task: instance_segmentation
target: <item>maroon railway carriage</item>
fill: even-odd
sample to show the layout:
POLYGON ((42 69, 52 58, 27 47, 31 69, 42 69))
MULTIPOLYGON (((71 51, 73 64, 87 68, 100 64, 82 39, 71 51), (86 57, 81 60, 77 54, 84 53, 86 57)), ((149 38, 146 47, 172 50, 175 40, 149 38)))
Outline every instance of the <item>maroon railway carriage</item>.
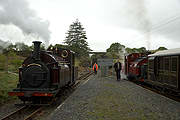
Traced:
POLYGON ((75 70, 74 61, 74 53, 68 49, 54 48, 49 49, 49 51, 40 51, 40 46, 41 42, 37 41, 34 42, 34 50, 32 55, 26 58, 19 69, 19 82, 16 89, 15 89, 11 92, 7 93, 11 96, 17 96, 23 101, 33 101, 31 102, 38 101, 47 100, 51 99, 57 95, 57 94, 63 87, 72 85, 75 83, 77 76, 77 70, 75 70))
POLYGON ((148 78, 146 82, 154 86, 154 87, 158 87, 165 91, 172 91, 179 95, 180 97, 180 48, 176 48, 178 49, 173 49, 161 51, 157 52, 154 54, 149 55, 148 64, 148 78))

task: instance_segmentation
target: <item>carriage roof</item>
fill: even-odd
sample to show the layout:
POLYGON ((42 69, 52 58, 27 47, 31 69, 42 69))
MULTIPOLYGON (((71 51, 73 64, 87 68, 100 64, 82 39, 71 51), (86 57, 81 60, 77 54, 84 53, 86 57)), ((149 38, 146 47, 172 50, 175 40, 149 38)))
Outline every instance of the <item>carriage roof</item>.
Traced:
POLYGON ((153 57, 158 56, 165 56, 176 55, 180 55, 180 48, 174 48, 176 49, 171 49, 167 50, 159 51, 153 54, 147 56, 151 57, 155 56, 153 57))

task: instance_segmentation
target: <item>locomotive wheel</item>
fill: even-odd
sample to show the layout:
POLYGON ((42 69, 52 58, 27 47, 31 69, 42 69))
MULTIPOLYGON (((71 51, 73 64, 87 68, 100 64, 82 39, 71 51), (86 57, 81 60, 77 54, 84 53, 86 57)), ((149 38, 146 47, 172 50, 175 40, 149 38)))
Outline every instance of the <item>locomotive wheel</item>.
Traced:
POLYGON ((135 76, 131 74, 128 74, 127 78, 129 79, 127 80, 133 81, 131 80, 135 80, 135 76))
POLYGON ((23 96, 18 96, 19 99, 24 102, 27 101, 32 101, 28 98, 23 96))

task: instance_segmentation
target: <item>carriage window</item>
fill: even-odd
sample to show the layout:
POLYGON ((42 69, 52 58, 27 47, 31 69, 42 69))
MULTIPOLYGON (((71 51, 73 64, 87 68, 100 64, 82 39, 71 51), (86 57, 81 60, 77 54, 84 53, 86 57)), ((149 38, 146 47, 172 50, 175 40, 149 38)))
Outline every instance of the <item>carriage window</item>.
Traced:
POLYGON ((148 60, 149 69, 154 69, 154 61, 155 57, 149 57, 148 60))
POLYGON ((149 60, 149 69, 154 69, 154 64, 153 60, 149 60))
POLYGON ((165 70, 169 70, 170 61, 169 57, 165 57, 167 58, 164 58, 164 68, 165 70))
POLYGON ((161 57, 159 57, 158 62, 158 66, 161 71, 163 68, 163 58, 161 57))
POLYGON ((177 57, 172 57, 172 62, 171 71, 177 71, 177 59, 178 61, 177 57))

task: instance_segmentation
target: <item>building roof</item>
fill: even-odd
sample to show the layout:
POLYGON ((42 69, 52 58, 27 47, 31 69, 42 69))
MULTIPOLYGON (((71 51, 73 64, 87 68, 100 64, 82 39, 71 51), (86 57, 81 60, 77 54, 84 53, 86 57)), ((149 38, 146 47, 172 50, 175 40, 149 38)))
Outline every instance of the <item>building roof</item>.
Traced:
POLYGON ((180 56, 180 48, 174 48, 176 49, 171 49, 167 50, 159 51, 153 54, 147 55, 151 57, 152 56, 165 56, 174 55, 178 55, 179 54, 180 56))

